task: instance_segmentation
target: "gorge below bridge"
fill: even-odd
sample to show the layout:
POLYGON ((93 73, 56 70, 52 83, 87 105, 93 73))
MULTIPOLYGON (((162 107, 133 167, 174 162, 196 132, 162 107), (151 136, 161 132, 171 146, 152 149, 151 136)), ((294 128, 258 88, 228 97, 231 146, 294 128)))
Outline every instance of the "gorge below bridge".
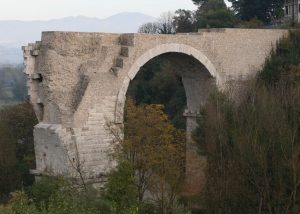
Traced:
POLYGON ((116 162, 111 155, 113 148, 114 137, 107 127, 108 122, 122 131, 123 123, 123 115, 127 89, 131 81, 135 78, 141 67, 153 58, 165 55, 175 64, 179 71, 186 93, 187 102, 184 114, 187 120, 186 173, 186 191, 191 193, 201 191, 205 177, 205 157, 198 156, 196 147, 191 139, 191 132, 195 129, 200 106, 204 104, 213 86, 224 91, 229 82, 237 84, 242 80, 255 75, 263 66, 272 49, 276 47, 276 42, 281 38, 288 35, 288 30, 246 29, 207 29, 194 33, 167 35, 145 34, 120 34, 65 32, 43 32, 41 41, 23 47, 24 55, 24 71, 28 76, 29 97, 39 121, 34 130, 34 139, 36 162, 36 169, 31 171, 38 175, 61 175, 71 177, 77 177, 77 171, 71 166, 80 161, 85 180, 92 183, 101 183, 105 181, 109 172, 116 166, 116 162))

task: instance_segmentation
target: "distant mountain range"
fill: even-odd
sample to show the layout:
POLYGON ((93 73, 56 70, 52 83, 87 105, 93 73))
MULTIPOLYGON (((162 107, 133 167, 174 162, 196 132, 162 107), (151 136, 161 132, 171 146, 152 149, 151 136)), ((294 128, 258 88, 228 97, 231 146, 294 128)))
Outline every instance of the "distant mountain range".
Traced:
POLYGON ((120 13, 104 19, 93 18, 81 16, 64 18, 45 21, 15 21, 17 20, 0 21, 0 64, 9 63, 13 64, 22 62, 22 57, 21 46, 41 39, 41 31, 68 31, 91 32, 100 32, 123 33, 132 33, 137 32, 139 26, 145 23, 155 21, 156 18, 140 13, 120 13))

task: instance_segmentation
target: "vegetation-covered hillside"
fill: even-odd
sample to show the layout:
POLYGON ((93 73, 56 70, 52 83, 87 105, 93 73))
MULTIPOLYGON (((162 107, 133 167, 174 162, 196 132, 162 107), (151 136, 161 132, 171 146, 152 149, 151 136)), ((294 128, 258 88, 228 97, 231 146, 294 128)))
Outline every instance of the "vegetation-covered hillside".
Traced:
POLYGON ((239 101, 231 100, 230 95, 217 92, 211 96, 210 100, 202 110, 204 117, 199 123, 200 125, 195 134, 195 138, 199 144, 201 153, 207 155, 208 160, 207 173, 208 178, 203 202, 205 209, 205 213, 300 213, 300 207, 300 158, 300 75, 300 31, 292 31, 289 38, 285 38, 280 41, 276 50, 271 55, 264 67, 255 80, 245 81, 243 94, 239 101))

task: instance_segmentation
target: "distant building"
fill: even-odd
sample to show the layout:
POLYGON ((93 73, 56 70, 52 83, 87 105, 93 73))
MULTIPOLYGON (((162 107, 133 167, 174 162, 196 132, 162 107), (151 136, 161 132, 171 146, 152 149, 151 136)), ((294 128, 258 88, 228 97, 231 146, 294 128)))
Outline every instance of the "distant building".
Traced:
POLYGON ((284 10, 285 16, 285 18, 287 18, 296 22, 300 22, 300 0, 285 0, 284 10))

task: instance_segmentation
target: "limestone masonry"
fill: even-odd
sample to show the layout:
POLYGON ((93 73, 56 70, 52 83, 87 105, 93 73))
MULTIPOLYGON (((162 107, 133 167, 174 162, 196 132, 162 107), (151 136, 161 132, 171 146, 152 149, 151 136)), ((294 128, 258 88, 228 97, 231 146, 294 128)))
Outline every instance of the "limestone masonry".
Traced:
MULTIPOLYGON (((77 174, 74 166, 79 164, 86 180, 95 183, 103 182, 110 171, 116 164, 111 155, 113 137, 108 128, 107 123, 111 124, 122 129, 124 104, 126 99, 127 88, 141 67, 151 59, 160 55, 165 55, 175 61, 178 65, 185 89, 187 100, 187 108, 184 115, 187 119, 188 139, 191 132, 196 126, 196 118, 200 107, 205 101, 210 89, 215 86, 221 89, 226 89, 226 84, 230 81, 238 81, 254 75, 262 66, 266 58, 278 40, 288 34, 288 30, 240 29, 209 29, 196 33, 168 35, 136 34, 81 33, 71 32, 43 32, 41 41, 29 45, 23 48, 25 65, 24 71, 28 76, 28 83, 30 99, 39 121, 34 130, 36 165, 35 174, 62 175, 76 178, 77 174)), ((187 158, 186 165, 187 183, 192 185, 193 180, 204 177, 203 171, 196 170, 201 162, 205 166, 205 157, 197 158, 195 145, 190 140, 187 146, 187 158)))

